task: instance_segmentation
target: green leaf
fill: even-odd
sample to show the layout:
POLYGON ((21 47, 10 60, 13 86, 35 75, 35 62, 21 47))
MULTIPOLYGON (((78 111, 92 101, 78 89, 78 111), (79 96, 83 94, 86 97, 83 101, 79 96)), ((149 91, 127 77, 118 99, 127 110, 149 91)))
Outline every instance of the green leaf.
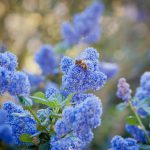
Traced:
POLYGON ((51 100, 53 101, 48 101, 48 106, 50 106, 52 108, 56 108, 56 107, 60 108, 61 106, 61 104, 56 100, 51 100))
POLYGON ((45 94, 42 92, 38 92, 34 93, 35 94, 32 96, 37 97, 44 99, 46 99, 45 94))
POLYGON ((133 116, 130 116, 126 118, 126 122, 131 125, 138 125, 139 124, 137 119, 133 116))
POLYGON ((32 99, 31 99, 28 97, 19 96, 18 98, 19 98, 20 103, 26 106, 32 106, 33 104, 32 99))
POLYGON ((125 110, 125 109, 128 105, 125 103, 121 103, 117 105, 116 108, 118 111, 122 111, 125 110))
POLYGON ((31 136, 33 135, 26 134, 22 134, 19 138, 20 141, 25 142, 32 142, 32 137, 31 136))
POLYGON ((147 145, 139 144, 140 149, 143 150, 150 150, 150 145, 147 145))
POLYGON ((45 105, 48 105, 48 101, 46 99, 38 98, 40 97, 31 96, 32 99, 37 103, 45 105))
POLYGON ((55 118, 61 118, 62 116, 63 115, 59 114, 52 113, 50 116, 50 117, 55 118))
MULTIPOLYGON (((55 100, 51 100, 51 101, 45 98, 36 97, 34 96, 30 96, 35 102, 41 104, 46 105, 52 108, 56 108, 56 107, 60 108, 61 107, 61 103, 60 105, 59 101, 55 100)), ((39 94, 39 93, 38 92, 38 94, 39 94)), ((41 95, 42 97, 42 94, 41 95)))
POLYGON ((69 106, 72 99, 74 95, 74 93, 73 93, 69 94, 69 95, 65 101, 63 103, 67 106, 69 106))

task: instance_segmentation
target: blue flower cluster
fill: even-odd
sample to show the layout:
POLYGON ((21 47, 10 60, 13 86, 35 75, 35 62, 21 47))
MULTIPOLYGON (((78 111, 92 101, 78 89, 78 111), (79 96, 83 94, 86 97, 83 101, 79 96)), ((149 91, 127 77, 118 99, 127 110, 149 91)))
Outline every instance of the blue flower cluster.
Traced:
MULTIPOLYGON (((57 109, 60 109, 63 114, 58 116, 61 117, 51 121, 51 114, 56 110, 52 108, 42 109, 37 112, 37 116, 39 120, 35 117, 35 119, 33 117, 28 111, 23 110, 23 107, 19 106, 12 102, 8 102, 4 103, 1 110, 6 112, 5 121, 4 119, 0 120, 0 125, 2 122, 8 126, 11 132, 7 132, 12 134, 12 143, 15 145, 23 145, 24 143, 19 139, 22 134, 27 134, 32 135, 37 133, 37 123, 35 120, 36 119, 41 122, 40 126, 44 126, 45 130, 52 130, 48 127, 52 122, 52 129, 54 127, 54 134, 50 135, 50 145, 52 150, 67 150, 73 149, 80 150, 87 149, 89 145, 93 138, 93 134, 92 130, 101 125, 102 105, 100 99, 94 95, 85 93, 89 90, 97 90, 101 88, 105 83, 107 79, 106 75, 101 72, 99 66, 99 55, 97 51, 93 48, 87 48, 74 60, 68 57, 63 57, 61 63, 61 69, 64 74, 62 82, 61 92, 57 87, 48 87, 45 94, 47 100, 51 101, 55 100, 61 101, 62 107, 57 109), (70 106, 66 105, 62 102, 70 93, 74 94, 71 100, 70 106), (62 93, 67 93, 66 95, 62 93)), ((25 96, 24 98, 29 94, 30 90, 30 85, 28 77, 29 76, 32 82, 33 78, 33 85, 37 83, 40 79, 38 75, 36 80, 35 76, 31 76, 22 72, 16 71, 17 63, 16 56, 11 55, 11 53, 6 55, 7 51, 6 53, 0 55, 2 59, 0 60, 1 76, 0 84, 2 93, 8 92, 12 95, 19 96, 25 96)), ((46 45, 41 48, 40 52, 36 55, 36 59, 44 68, 47 72, 42 71, 44 75, 49 74, 55 74, 48 70, 49 68, 54 71, 53 67, 48 66, 50 62, 46 63, 48 61, 44 58, 50 58, 52 53, 49 53, 51 50, 49 45, 46 45)))
POLYGON ((31 134, 31 135, 36 133, 37 132, 36 125, 36 121, 34 120, 29 112, 24 110, 23 109, 21 106, 19 106, 12 102, 7 102, 3 104, 2 110, 6 111, 7 115, 6 118, 5 123, 11 127, 12 128, 13 144, 19 145, 23 143, 19 140, 19 138, 20 136, 25 133, 27 134, 31 134), (15 116, 15 113, 19 113, 24 115, 20 117, 19 116, 15 116))
POLYGON ((93 90, 97 90, 101 88, 105 83, 107 79, 106 75, 101 72, 99 68, 99 55, 95 48, 87 48, 80 54, 81 55, 74 60, 68 57, 63 57, 61 63, 61 69, 64 74, 64 75, 62 79, 62 85, 64 89, 70 92, 85 92, 91 89, 93 90))
POLYGON ((64 40, 68 45, 68 46, 72 46, 77 43, 82 42, 89 44, 91 44, 97 42, 100 38, 100 33, 101 33, 99 25, 99 18, 101 15, 103 11, 103 4, 99 2, 96 2, 91 5, 91 6, 87 8, 82 12, 78 14, 75 15, 73 19, 73 23, 71 24, 67 22, 62 25, 61 29, 61 33, 64 40))
POLYGON ((72 98, 71 102, 74 104, 79 104, 85 100, 86 98, 90 98, 91 96, 91 99, 94 95, 90 93, 91 94, 87 93, 89 94, 85 93, 87 94, 83 93, 78 93, 74 94, 74 96, 72 98))
POLYGON ((65 148, 62 149, 65 150, 70 147, 70 149, 72 149, 76 148, 80 150, 86 148, 92 140, 93 139, 93 135, 92 130, 93 129, 99 126, 101 122, 101 120, 100 118, 102 114, 102 105, 100 101, 97 96, 91 95, 89 97, 85 98, 83 102, 74 106, 70 106, 65 108, 62 113, 62 118, 58 120, 57 121, 55 124, 55 128, 54 128, 56 135, 55 141, 52 137, 51 141, 52 149, 62 150, 61 147, 57 147, 57 144, 61 143, 61 145, 65 147, 65 148), (72 139, 76 139, 77 140, 72 140, 72 139))
POLYGON ((116 135, 116 137, 115 135, 111 141, 111 147, 113 147, 109 150, 139 150, 139 145, 138 147, 137 141, 131 138, 127 138, 125 139, 120 136, 116 135))
POLYGON ((25 73, 19 71, 15 72, 15 74, 11 77, 11 81, 8 88, 8 92, 12 95, 22 95, 26 96, 24 95, 29 95, 30 91, 30 83, 28 79, 28 77, 25 73))
POLYGON ((3 67, 9 71, 15 71, 16 68, 18 64, 17 61, 17 57, 13 54, 9 52, 4 52, 6 53, 0 53, 0 66, 3 67))
POLYGON ((126 102, 131 99, 131 94, 132 92, 130 88, 130 85, 127 83, 125 78, 120 78, 120 79, 117 86, 118 88, 117 93, 116 93, 118 97, 122 99, 122 100, 126 102))
POLYGON ((28 95, 30 92, 30 84, 28 78, 25 73, 17 71, 16 70, 17 65, 18 65, 17 61, 17 57, 13 54, 9 52, 4 52, 6 53, 0 53, 0 95, 4 94, 5 92, 9 92, 10 94, 15 96, 16 95, 28 95))
MULTIPOLYGON (((138 105, 138 106, 137 110, 140 115, 144 117, 145 117, 149 114, 142 108, 140 108, 140 106, 144 100, 150 100, 150 72, 146 72, 141 76, 140 87, 137 88, 135 96, 136 100, 136 103, 134 103, 135 107, 138 105)), ((147 107, 150 108, 149 102, 148 104, 147 102, 147 107)), ((145 105, 144 107, 146 108, 145 105)))
POLYGON ((57 89, 59 88, 54 87, 51 87, 47 88, 47 89, 45 93, 47 99, 51 101, 53 100, 57 100, 62 101, 62 96, 59 90, 57 89))
MULTIPOLYGON (((131 134, 134 138, 135 139, 139 142, 143 143, 147 143, 148 142, 146 137, 142 129, 140 129, 140 127, 134 125, 130 125, 126 124, 125 128, 126 126, 126 131, 131 134)), ((148 130, 147 133, 149 136, 150 138, 150 133, 148 130)))
POLYGON ((53 48, 52 49, 51 45, 45 44, 47 45, 42 45, 40 49, 36 55, 35 57, 35 61, 37 62, 41 69, 43 74, 46 75, 53 75, 55 74, 57 70, 56 71, 57 63, 57 62, 55 54, 53 48))
POLYGON ((7 114, 5 111, 1 110, 0 111, 0 141, 4 141, 3 142, 8 144, 12 143, 12 138, 13 140, 12 135, 12 130, 10 126, 5 123, 7 114))
POLYGON ((62 140, 57 140, 57 142, 55 138, 51 140, 50 144, 51 142, 51 150, 79 150, 83 149, 83 147, 82 143, 78 138, 71 136, 72 137, 67 137, 60 139, 62 140))

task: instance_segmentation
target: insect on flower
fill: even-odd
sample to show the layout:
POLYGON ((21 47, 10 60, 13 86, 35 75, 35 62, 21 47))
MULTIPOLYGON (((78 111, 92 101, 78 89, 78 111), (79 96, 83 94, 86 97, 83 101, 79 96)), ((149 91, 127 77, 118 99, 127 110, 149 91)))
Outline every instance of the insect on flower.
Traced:
POLYGON ((76 65, 80 66, 85 70, 87 70, 87 65, 84 60, 76 60, 75 63, 76 65))

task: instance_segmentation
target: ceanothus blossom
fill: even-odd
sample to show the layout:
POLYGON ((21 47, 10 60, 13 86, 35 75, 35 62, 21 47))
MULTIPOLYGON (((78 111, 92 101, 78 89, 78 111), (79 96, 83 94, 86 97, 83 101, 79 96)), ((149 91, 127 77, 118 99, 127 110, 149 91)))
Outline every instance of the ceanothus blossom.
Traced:
POLYGON ((36 125, 36 121, 34 120, 29 112, 24 110, 23 109, 21 106, 17 105, 14 103, 10 101, 9 102, 5 102, 3 105, 2 110, 6 111, 7 115, 5 122, 7 124, 12 128, 13 144, 20 145, 24 144, 19 140, 19 138, 20 136, 25 133, 31 135, 36 133, 37 132, 36 125), (14 113, 22 113, 27 115, 28 116, 18 117, 20 116, 15 116, 14 113))
POLYGON ((101 31, 101 29, 99 23, 99 19, 103 11, 103 4, 100 2, 96 2, 94 3, 83 11, 83 12, 76 14, 73 18, 73 19, 72 23, 66 22, 62 24, 61 30, 61 34, 64 41, 68 46, 72 46, 81 42, 88 44, 92 44, 96 42, 100 39, 101 31))
POLYGON ((65 90, 71 92, 85 92, 89 90, 99 90, 105 83, 107 79, 106 75, 101 72, 99 68, 99 55, 95 48, 86 48, 75 60, 71 60, 71 58, 67 57, 62 58, 61 65, 61 69, 64 74, 62 80, 62 85, 65 90))

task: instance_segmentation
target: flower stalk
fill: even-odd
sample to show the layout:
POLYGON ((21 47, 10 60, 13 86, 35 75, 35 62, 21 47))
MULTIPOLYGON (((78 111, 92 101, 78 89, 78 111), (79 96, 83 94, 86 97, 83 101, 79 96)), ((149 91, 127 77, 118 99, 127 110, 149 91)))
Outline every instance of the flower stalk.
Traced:
POLYGON ((32 107, 26 106, 26 109, 32 114, 34 118, 41 127, 48 133, 49 133, 49 132, 46 127, 41 124, 41 122, 37 116, 31 108, 32 107))
POLYGON ((131 101, 129 100, 128 102, 129 106, 136 118, 138 122, 146 137, 149 144, 150 144, 150 139, 145 128, 145 127, 142 122, 141 119, 137 113, 136 109, 134 108, 131 101))

